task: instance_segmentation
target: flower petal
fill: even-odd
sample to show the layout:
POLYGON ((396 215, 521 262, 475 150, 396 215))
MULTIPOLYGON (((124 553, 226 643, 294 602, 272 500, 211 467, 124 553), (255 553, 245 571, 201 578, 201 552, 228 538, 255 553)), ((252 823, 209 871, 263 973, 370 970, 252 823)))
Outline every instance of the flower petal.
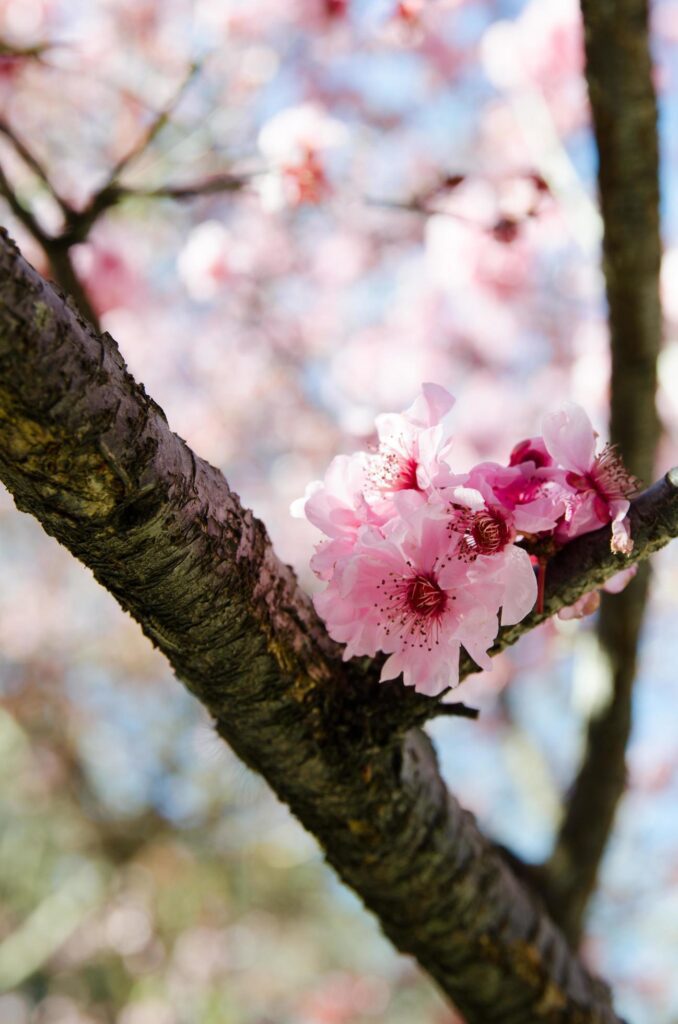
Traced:
POLYGON ((511 625, 521 621, 532 609, 537 599, 537 582, 530 558, 525 550, 514 545, 509 545, 504 552, 507 566, 506 590, 503 602, 501 618, 502 625, 511 625))
POLYGON ((556 412, 545 417, 543 423, 543 436, 548 452, 563 468, 580 473, 587 473, 593 461, 595 448, 595 434, 589 418, 583 409, 575 403, 567 402, 556 412))
POLYGON ((434 383, 423 383, 422 392, 402 415, 418 426, 429 427, 436 425, 453 407, 455 400, 453 396, 443 387, 434 383))

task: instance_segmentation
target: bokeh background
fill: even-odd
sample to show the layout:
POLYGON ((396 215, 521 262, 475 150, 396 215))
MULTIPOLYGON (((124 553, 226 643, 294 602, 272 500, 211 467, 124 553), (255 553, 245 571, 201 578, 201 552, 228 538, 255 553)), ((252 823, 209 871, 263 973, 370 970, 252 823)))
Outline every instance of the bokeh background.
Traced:
MULTIPOLYGON (((374 414, 407 406, 421 381, 434 380, 455 393, 458 470, 481 458, 505 458, 515 441, 538 430, 542 414, 567 397, 583 404, 604 437, 607 412, 609 361, 595 196, 595 154, 587 106, 579 13, 575 0, 293 0, 0 0, 0 119, 38 156, 57 192, 82 207, 124 155, 139 150, 120 177, 130 194, 100 217, 72 259, 102 326, 116 338, 130 367, 196 452, 222 468, 246 504, 265 520, 278 551, 313 589, 308 563, 316 537, 309 524, 289 518, 289 505, 337 454, 371 442, 374 414), (234 188, 180 199, 147 195, 170 186, 197 185, 227 173, 234 188), (181 93, 150 145, 139 146, 150 123, 181 93)), ((0 1018, 3 1024, 447 1024, 459 1021, 412 962, 393 951, 372 919, 325 865, 315 844, 268 791, 214 736, 205 715, 110 596, 2 492, 0 498, 0 1018)), ((678 1017, 678 781, 676 697, 678 558, 669 550, 658 557, 635 697, 629 783, 591 913, 584 955, 614 985, 619 1011, 635 1024, 674 1024, 678 1017)), ((465 682, 462 699, 481 708, 480 722, 442 721, 430 726, 450 785, 486 831, 530 861, 547 856, 563 798, 576 766, 586 717, 605 695, 593 621, 546 624, 497 660, 493 671, 465 682)), ((667 322, 659 401, 665 431, 656 472, 678 461, 678 2, 652 4, 662 154, 663 292, 667 322)), ((0 160, 22 203, 47 230, 59 231, 61 212, 47 186, 0 131, 0 160)), ((4 204, 0 213, 31 262, 47 273, 45 254, 4 204)))

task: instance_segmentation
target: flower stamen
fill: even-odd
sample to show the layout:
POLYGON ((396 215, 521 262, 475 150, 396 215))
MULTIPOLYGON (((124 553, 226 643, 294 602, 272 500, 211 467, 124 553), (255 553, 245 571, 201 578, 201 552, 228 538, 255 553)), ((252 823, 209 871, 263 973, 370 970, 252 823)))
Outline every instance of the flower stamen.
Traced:
MULTIPOLYGON (((439 643, 440 622, 448 606, 448 594, 439 586, 434 572, 426 573, 416 572, 412 574, 404 575, 390 573, 388 578, 383 579, 377 589, 382 591, 384 600, 380 609, 389 625, 386 629, 387 635, 397 632, 406 646, 430 650, 439 643)), ((457 599, 452 595, 451 600, 457 599)))
POLYGON ((511 540, 512 532, 506 519, 500 510, 492 507, 474 512, 453 506, 453 517, 448 527, 450 531, 462 534, 458 555, 463 561, 473 561, 480 555, 492 555, 501 552, 511 540))
POLYGON ((608 443, 596 457, 593 466, 590 471, 589 477, 595 490, 608 501, 627 499, 638 493, 642 486, 640 481, 626 469, 616 446, 608 443))
POLYGON ((402 490, 420 490, 417 478, 418 463, 414 456, 405 450, 401 450, 382 443, 373 457, 368 477, 374 489, 379 492, 387 494, 402 490))

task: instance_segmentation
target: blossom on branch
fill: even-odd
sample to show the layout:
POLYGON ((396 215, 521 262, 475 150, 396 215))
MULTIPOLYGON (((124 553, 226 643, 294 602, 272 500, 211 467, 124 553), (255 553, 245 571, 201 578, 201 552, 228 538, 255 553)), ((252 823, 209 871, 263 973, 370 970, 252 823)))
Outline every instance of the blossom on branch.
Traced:
POLYGON ((612 522, 612 551, 629 554, 633 548, 627 517, 631 496, 638 492, 641 483, 625 469, 619 454, 613 446, 607 445, 595 456, 595 432, 584 410, 573 403, 566 403, 561 410, 545 418, 543 426, 544 439, 549 453, 567 471, 566 482, 573 492, 566 514, 556 533, 561 540, 570 539, 612 522))
MULTIPOLYGON (((386 655, 381 681, 402 675, 404 683, 432 697, 457 684, 462 646, 480 668, 491 669, 489 653, 500 626, 518 623, 532 610, 538 595, 536 567, 542 582, 549 556, 571 538, 611 522, 613 552, 628 553, 632 545, 625 520, 630 490, 637 485, 609 445, 596 457, 594 431, 583 409, 570 403, 544 420, 544 435, 519 442, 511 451, 508 466, 485 461, 460 474, 451 467, 452 437, 447 419, 455 399, 439 385, 423 384, 421 394, 404 413, 377 416, 378 447, 373 451, 335 457, 323 481, 310 484, 303 499, 293 504, 293 514, 307 517, 327 538, 320 542, 310 565, 327 586, 314 600, 332 638, 345 645, 344 657, 386 655)), ((585 596, 560 617, 571 618, 594 612, 600 598, 594 593, 585 596)), ((620 590, 634 573, 624 569, 607 590, 620 590)))

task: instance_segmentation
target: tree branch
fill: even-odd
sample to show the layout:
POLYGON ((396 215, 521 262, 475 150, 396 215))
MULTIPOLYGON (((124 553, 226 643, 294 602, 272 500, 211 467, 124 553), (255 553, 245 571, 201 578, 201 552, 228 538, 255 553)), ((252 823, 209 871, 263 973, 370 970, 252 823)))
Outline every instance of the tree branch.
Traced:
POLYGON ((5 60, 40 59, 45 52, 55 48, 57 44, 51 42, 47 42, 24 46, 18 45, 8 41, 0 37, 0 59, 5 60))
POLYGON ((67 217, 66 226, 61 237, 69 246, 85 240, 95 223, 104 212, 114 206, 123 198, 135 192, 120 184, 120 177, 127 168, 142 156, 167 124, 175 108, 199 70, 199 64, 192 64, 184 80, 169 101, 155 116, 135 145, 115 163, 103 185, 94 193, 85 207, 80 210, 70 210, 67 217))
MULTIPOLYGON (((45 231, 31 210, 22 203, 0 165, 0 195, 4 196, 11 210, 17 219, 40 246, 44 253, 55 281, 74 301, 83 315, 87 317, 96 329, 99 325, 97 314, 91 304, 84 288, 74 269, 70 253, 71 243, 62 236, 54 236, 45 231)), ((62 200, 58 200, 65 211, 68 209, 62 200)))
POLYGON ((174 109, 199 69, 194 63, 179 88, 163 109, 157 113, 140 139, 112 168, 105 183, 91 198, 84 209, 76 210, 65 201, 53 186, 45 169, 29 147, 6 121, 0 119, 0 133, 5 135, 28 168, 35 174, 59 206, 64 216, 64 228, 59 234, 52 234, 44 229, 32 211, 21 202, 15 190, 0 166, 0 195, 4 196, 16 218, 42 248, 56 282, 71 297, 82 313, 95 327, 99 327, 98 317, 74 268, 70 251, 74 245, 85 241, 98 218, 122 199, 133 195, 153 197, 167 196, 179 199, 220 191, 232 191, 242 186, 242 179, 226 175, 184 187, 170 187, 144 191, 131 189, 119 184, 119 177, 127 167, 143 154, 166 125, 174 109))
POLYGON ((251 172, 244 174, 224 173, 212 175, 208 177, 197 181, 184 184, 158 186, 154 188, 131 188, 125 187, 120 189, 120 198, 168 198, 178 201, 182 201, 202 196, 242 190, 256 174, 251 172))
MULTIPOLYGON (((563 547, 548 563, 543 611, 535 610, 517 624, 500 630, 498 638, 489 653, 495 654, 513 644, 523 635, 584 594, 599 587, 622 569, 644 561, 678 535, 678 466, 631 502, 629 517, 634 544, 633 552, 629 556, 612 553, 611 548, 611 527, 607 526, 576 538, 563 547)), ((462 667, 461 675, 465 676, 478 669, 471 660, 462 667)))
POLYGON ((51 242, 51 237, 41 226, 31 211, 19 198, 1 166, 0 167, 0 193, 5 199, 10 209, 16 218, 43 249, 51 242))
MULTIPOLYGON (((582 0, 586 39, 586 71, 599 159, 599 188, 604 227, 603 251, 612 353, 610 437, 619 447, 627 468, 641 479, 651 479, 659 428, 655 402, 657 358, 661 341, 659 209, 657 111, 649 46, 646 0, 624 0, 614 5, 582 0)), ((570 793, 552 856, 546 867, 544 882, 548 906, 572 941, 578 941, 588 900, 594 889, 599 867, 626 782, 625 753, 631 726, 632 689, 636 671, 637 649, 649 586, 649 571, 644 567, 630 587, 618 596, 603 595, 598 635, 611 680, 610 698, 589 723, 581 766, 570 793)))
POLYGON ((43 164, 4 118, 0 118, 0 133, 6 137, 20 158, 39 180, 64 212, 68 209, 67 205, 55 189, 43 164))
MULTIPOLYGON (((589 975, 529 890, 443 786, 432 745, 422 732, 407 729, 416 700, 399 684, 379 686, 374 666, 356 661, 344 665, 289 568, 278 563, 262 524, 243 508, 218 471, 195 456, 169 428, 161 410, 131 378, 111 337, 98 335, 21 257, 15 247, 0 235, 0 474, 21 509, 31 513, 108 588, 170 661, 177 674, 211 712, 219 732, 248 765, 261 773, 324 847, 329 862, 375 914, 398 949, 414 955, 472 1024, 612 1024, 617 1021, 605 986, 589 975)), ((665 480, 640 499, 634 511, 639 555, 665 543, 678 524, 678 477, 665 480), (659 509, 659 527, 652 520, 653 508, 659 509)), ((552 606, 615 571, 609 556, 583 580, 580 566, 568 563, 567 548, 555 560, 553 588, 559 578, 565 595, 548 594, 552 606)), ((594 557, 602 540, 593 534, 578 555, 594 557)), ((516 639, 508 629, 502 643, 516 639)))

